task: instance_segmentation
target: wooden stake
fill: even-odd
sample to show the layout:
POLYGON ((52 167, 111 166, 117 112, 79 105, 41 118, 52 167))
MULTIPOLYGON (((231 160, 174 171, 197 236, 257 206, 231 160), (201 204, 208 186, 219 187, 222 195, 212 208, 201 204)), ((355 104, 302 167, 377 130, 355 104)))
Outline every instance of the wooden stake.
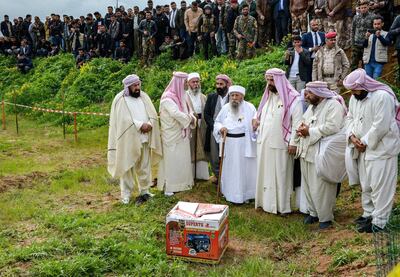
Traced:
POLYGON ((15 113, 16 127, 17 135, 19 134, 19 130, 18 119, 18 114, 16 102, 16 94, 14 90, 14 103, 15 113))
POLYGON ((225 150, 226 134, 224 137, 223 135, 222 149, 221 153, 221 157, 219 167, 219 174, 217 188, 217 204, 219 201, 220 192, 221 188, 221 184, 222 172, 224 158, 225 150))
POLYGON ((5 108, 4 97, 3 95, 2 104, 2 129, 5 130, 6 130, 6 121, 5 108))
POLYGON ((74 131, 75 141, 76 143, 78 139, 77 134, 77 114, 75 113, 73 114, 74 120, 74 131))

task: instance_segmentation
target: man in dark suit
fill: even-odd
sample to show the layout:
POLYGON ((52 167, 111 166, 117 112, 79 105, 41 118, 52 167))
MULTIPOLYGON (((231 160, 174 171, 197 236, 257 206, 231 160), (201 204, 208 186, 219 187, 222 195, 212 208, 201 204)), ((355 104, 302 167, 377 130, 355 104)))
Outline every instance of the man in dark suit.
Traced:
POLYGON ((290 15, 289 10, 289 0, 268 0, 268 2, 272 8, 273 10, 273 17, 275 25, 275 39, 277 44, 280 44, 284 36, 285 37, 288 33, 288 24, 290 15))
POLYGON ((214 176, 214 178, 212 178, 212 182, 216 184, 218 182, 219 170, 219 146, 215 139, 213 135, 214 123, 215 120, 222 107, 229 101, 228 93, 228 89, 232 82, 228 76, 224 74, 221 74, 216 77, 216 92, 208 95, 205 106, 204 111, 204 119, 206 123, 207 127, 206 132, 206 136, 204 140, 204 149, 205 153, 209 156, 209 158, 214 176))
POLYGON ((312 63, 315 57, 316 52, 320 49, 321 46, 325 44, 325 33, 319 31, 319 25, 318 20, 314 19, 310 21, 310 25, 311 31, 304 34, 303 33, 302 40, 302 46, 303 48, 308 50, 310 54, 311 58, 311 68, 309 69, 308 76, 308 81, 311 81, 312 69, 312 63))
POLYGON ((8 37, 6 38, 13 36, 13 31, 12 24, 9 20, 9 16, 8 15, 4 15, 4 20, 5 21, 1 22, 1 31, 4 37, 8 37))

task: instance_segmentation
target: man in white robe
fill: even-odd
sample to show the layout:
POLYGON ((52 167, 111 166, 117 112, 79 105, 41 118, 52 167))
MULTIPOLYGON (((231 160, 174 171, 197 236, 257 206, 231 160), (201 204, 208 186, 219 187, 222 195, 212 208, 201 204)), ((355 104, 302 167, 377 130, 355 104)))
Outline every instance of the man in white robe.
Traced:
POLYGON ((356 221, 358 231, 370 233, 380 231, 385 227, 390 215, 396 190, 398 170, 398 155, 400 151, 400 144, 399 129, 400 117, 399 104, 395 95, 391 88, 369 77, 363 69, 357 69, 347 76, 344 81, 345 87, 353 92, 349 104, 349 111, 346 120, 348 144, 346 154, 346 165, 348 172, 350 185, 355 184, 361 184, 363 214, 356 221))
POLYGON ((196 128, 192 131, 191 142, 191 152, 193 168, 193 174, 195 179, 204 180, 209 180, 209 174, 207 157, 204 151, 204 145, 203 138, 205 137, 206 125, 203 119, 205 103, 206 103, 206 97, 201 91, 201 84, 200 75, 197 73, 190 73, 187 80, 188 82, 188 88, 187 93, 189 97, 189 103, 190 107, 194 112, 197 118, 196 128))
POLYGON ((262 207, 264 211, 275 214, 279 213, 283 214, 287 214, 291 212, 291 196, 293 189, 294 156, 296 153, 296 148, 294 140, 296 129, 299 126, 303 112, 298 92, 292 86, 286 78, 284 70, 274 68, 267 71, 265 76, 267 81, 267 86, 260 104, 257 116, 253 121, 253 130, 258 130, 257 143, 257 187, 255 201, 255 208, 262 207))
POLYGON ((256 113, 255 106, 244 100, 245 88, 238 86, 231 86, 229 89, 229 102, 223 106, 214 123, 214 137, 221 146, 224 139, 226 139, 221 178, 221 191, 227 201, 238 204, 246 202, 255 197, 256 174, 256 144, 252 138, 254 135, 252 131, 252 120, 256 113))
POLYGON ((325 229, 331 227, 334 216, 333 214, 336 200, 337 183, 329 182, 319 176, 316 169, 315 158, 319 148, 321 139, 328 136, 338 133, 344 125, 344 117, 346 111, 341 98, 333 91, 328 90, 328 84, 325 82, 308 82, 305 91, 305 99, 310 104, 303 116, 302 122, 296 132, 297 153, 301 159, 302 185, 304 188, 309 214, 304 221, 305 224, 311 224, 319 221, 319 229, 325 229))
POLYGON ((163 158, 160 164, 158 175, 158 188, 165 191, 165 196, 172 196, 174 193, 191 189, 193 185, 193 178, 190 148, 190 141, 191 129, 195 129, 196 118, 188 103, 188 97, 184 89, 188 74, 181 72, 174 72, 173 77, 163 94, 161 98, 160 107, 161 137, 162 140, 163 158))
POLYGON ((152 103, 150 98, 145 92, 141 91, 141 83, 139 77, 135 75, 129 75, 123 80, 124 90, 117 94, 114 99, 111 107, 108 143, 108 170, 113 178, 120 178, 121 196, 121 202, 128 205, 133 189, 136 176, 137 178, 139 191, 139 195, 136 199, 136 204, 140 204, 148 200, 151 195, 149 191, 152 181, 151 166, 156 164, 162 155, 160 133, 157 113, 152 103))

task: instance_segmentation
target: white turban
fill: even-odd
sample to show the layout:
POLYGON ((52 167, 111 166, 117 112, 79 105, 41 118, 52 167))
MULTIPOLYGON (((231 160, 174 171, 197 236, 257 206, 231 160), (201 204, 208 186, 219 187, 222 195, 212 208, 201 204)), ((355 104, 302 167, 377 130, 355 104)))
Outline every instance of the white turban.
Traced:
POLYGON ((187 82, 188 81, 189 81, 194 78, 198 78, 200 81, 200 77, 199 73, 195 72, 188 74, 187 82))
POLYGON ((235 92, 238 93, 243 94, 241 95, 245 96, 245 88, 241 86, 237 85, 233 85, 229 87, 229 89, 228 93, 230 94, 235 92))

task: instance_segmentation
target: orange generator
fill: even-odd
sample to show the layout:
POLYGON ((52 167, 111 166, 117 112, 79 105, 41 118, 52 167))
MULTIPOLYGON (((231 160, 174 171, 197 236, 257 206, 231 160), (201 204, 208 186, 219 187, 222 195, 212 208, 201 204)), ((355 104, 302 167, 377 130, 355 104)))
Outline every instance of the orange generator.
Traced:
POLYGON ((177 257, 191 261, 215 264, 219 263, 228 245, 228 233, 229 229, 228 220, 229 207, 225 205, 206 204, 185 202, 180 201, 175 206, 168 214, 166 218, 166 252, 169 257, 177 257))

